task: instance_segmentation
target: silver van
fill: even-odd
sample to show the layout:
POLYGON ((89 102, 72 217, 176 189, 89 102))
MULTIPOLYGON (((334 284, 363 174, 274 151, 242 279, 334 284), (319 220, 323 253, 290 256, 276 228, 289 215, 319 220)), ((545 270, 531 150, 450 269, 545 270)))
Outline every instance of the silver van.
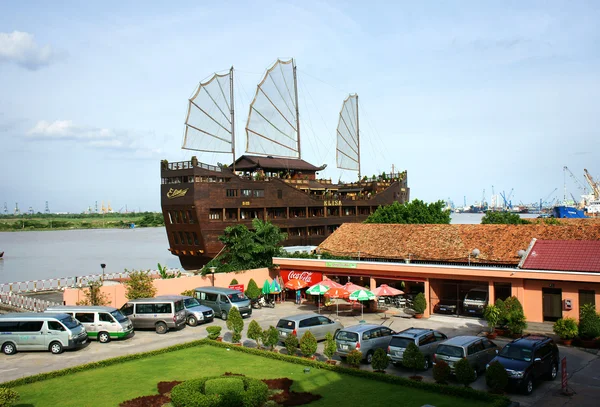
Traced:
POLYGON ((448 340, 438 346, 434 356, 433 362, 434 366, 440 360, 445 361, 449 366, 452 373, 454 373, 454 364, 461 359, 466 358, 474 369, 477 374, 485 371, 487 365, 496 355, 499 349, 497 345, 486 338, 475 336, 458 336, 448 340))
POLYGON ((107 343, 112 339, 124 338, 130 335, 133 331, 133 323, 117 309, 113 307, 103 306, 56 306, 47 308, 44 313, 65 313, 70 315, 76 319, 83 325, 87 332, 89 337, 96 339, 101 343, 107 343))
POLYGON ((18 351, 33 350, 48 350, 54 354, 60 354, 65 349, 72 349, 83 345, 87 342, 88 336, 84 326, 68 314, 56 313, 12 313, 0 315, 0 342, 3 353, 10 356, 18 351))
POLYGON ((389 344, 387 351, 388 356, 394 365, 398 366, 402 363, 404 352, 410 343, 414 343, 425 356, 425 362, 424 369, 427 370, 431 365, 433 355, 439 345, 447 340, 447 336, 440 332, 432 329, 416 328, 409 328, 398 333, 393 336, 389 344))
POLYGON ((166 334, 170 328, 185 328, 186 320, 185 310, 183 300, 147 298, 141 299, 133 299, 129 301, 121 307, 120 311, 131 320, 135 329, 142 328, 153 328, 159 334, 166 334))
POLYGON ((195 326, 199 323, 203 323, 212 322, 214 318, 214 312, 211 308, 201 305, 198 300, 190 296, 174 295, 168 296, 158 296, 154 298, 161 299, 173 299, 177 300, 179 299, 183 300, 186 316, 186 320, 187 324, 191 326, 195 326))
POLYGON ((306 331, 311 331, 317 340, 323 340, 328 332, 332 334, 334 338, 338 331, 344 328, 340 322, 331 320, 327 317, 312 313, 307 314, 301 314, 279 319, 276 328, 279 332, 279 340, 284 341, 289 335, 296 335, 299 341, 306 331))
POLYGON ((336 347, 336 352, 342 359, 346 357, 350 351, 355 349, 361 351, 365 360, 369 365, 372 361, 372 357, 376 349, 381 349, 386 350, 394 333, 390 328, 383 326, 371 324, 360 324, 339 330, 335 335, 336 347))
POLYGON ((221 319, 226 320, 230 310, 233 307, 238 308, 242 317, 248 317, 252 314, 252 310, 250 300, 240 291, 222 287, 199 287, 195 289, 194 296, 201 304, 212 309, 216 315, 221 317, 221 319))

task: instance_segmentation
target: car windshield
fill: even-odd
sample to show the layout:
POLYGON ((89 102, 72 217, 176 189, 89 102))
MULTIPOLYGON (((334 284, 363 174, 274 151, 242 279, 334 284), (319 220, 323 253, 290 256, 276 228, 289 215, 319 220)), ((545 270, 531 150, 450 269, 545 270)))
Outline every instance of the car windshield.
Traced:
POLYGON ((412 338, 398 337, 393 337, 390 342, 389 346, 393 347, 406 348, 410 343, 414 343, 414 339, 412 338))
POLYGON ((471 291, 467 294, 466 299, 480 301, 485 301, 487 296, 486 292, 482 291, 471 291))
POLYGON ((442 355, 452 357, 460 358, 464 357, 464 351, 462 347, 451 346, 449 345, 445 345, 441 344, 437 349, 435 353, 439 355, 442 355))
POLYGON ((185 307, 187 308, 191 308, 195 307, 200 306, 200 303, 194 298, 184 299, 185 307))
POLYGON ((69 329, 71 329, 75 328, 80 325, 79 321, 78 321, 71 316, 69 315, 60 319, 60 322, 64 325, 69 329))
POLYGON ((339 331, 337 334, 335 339, 337 340, 354 342, 358 342, 359 338, 357 333, 353 332, 343 331, 339 331))
POLYGON ((127 317, 126 317, 118 310, 116 310, 110 313, 118 322, 125 322, 127 321, 127 317))
POLYGON ((294 321, 287 320, 283 319, 280 319, 277 324, 277 328, 293 329, 295 328, 295 324, 294 321))
POLYGON ((530 362, 532 357, 532 350, 527 348, 520 347, 516 345, 512 344, 508 344, 499 352, 499 356, 515 360, 530 362))
POLYGON ((244 294, 240 292, 241 293, 229 294, 228 296, 229 300, 233 303, 235 302, 239 302, 247 300, 247 298, 244 294))

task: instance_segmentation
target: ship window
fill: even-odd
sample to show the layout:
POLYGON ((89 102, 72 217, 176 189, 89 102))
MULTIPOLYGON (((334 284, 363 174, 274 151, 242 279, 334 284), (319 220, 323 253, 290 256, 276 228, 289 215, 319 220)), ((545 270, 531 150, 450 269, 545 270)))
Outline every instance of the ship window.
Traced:
POLYGON ((172 216, 171 211, 167 211, 169 222, 171 224, 173 224, 173 220, 172 216))
POLYGON ((187 210, 188 217, 188 221, 190 224, 194 224, 194 218, 193 218, 191 210, 187 210))
POLYGON ((212 220, 219 220, 221 217, 221 212, 223 212, 219 209, 210 209, 209 215, 209 219, 212 220))
POLYGON ((195 182, 197 183, 201 182, 201 177, 199 176, 195 176, 195 182))
POLYGON ((252 190, 248 189, 242 189, 241 191, 241 195, 244 197, 251 197, 252 195, 252 190))
POLYGON ((173 239, 175 244, 179 244, 179 239, 177 233, 178 232, 173 232, 173 239))
POLYGON ((179 239, 181 244, 185 244, 185 242, 183 232, 179 231, 178 234, 179 232, 179 239))
POLYGON ((227 189, 226 192, 226 196, 229 197, 237 197, 238 195, 238 190, 236 189, 227 189))
POLYGON ((237 220, 237 209, 226 209, 226 215, 225 213, 226 218, 224 219, 229 220, 237 220))
POLYGON ((260 197, 260 198, 264 197, 264 190, 254 190, 253 192, 253 196, 256 197, 260 197))
POLYGON ((192 239, 192 235, 188 232, 185 232, 188 244, 189 245, 191 246, 193 243, 192 239))
POLYGON ((188 219, 187 218, 186 213, 187 212, 183 211, 178 212, 180 213, 180 218, 182 219, 182 223, 188 223, 188 219))
POLYGON ((194 241, 194 245, 198 246, 199 245, 199 241, 198 236, 196 232, 192 232, 193 234, 194 241))
POLYGON ((278 196, 278 199, 282 199, 283 195, 283 191, 282 190, 278 190, 277 192, 278 196))

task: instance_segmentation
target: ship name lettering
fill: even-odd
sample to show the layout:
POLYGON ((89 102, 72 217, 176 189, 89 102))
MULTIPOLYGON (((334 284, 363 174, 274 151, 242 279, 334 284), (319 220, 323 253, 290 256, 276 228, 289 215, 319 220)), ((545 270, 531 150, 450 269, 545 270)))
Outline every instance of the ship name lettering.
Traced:
POLYGON ((166 195, 168 199, 172 199, 185 196, 187 193, 189 189, 190 188, 182 189, 176 189, 170 188, 166 195))
POLYGON ((248 206, 250 205, 250 201, 243 201, 242 204, 242 206, 248 206))
POLYGON ((338 206, 342 205, 342 204, 341 200, 331 200, 329 201, 324 201, 324 206, 338 206))

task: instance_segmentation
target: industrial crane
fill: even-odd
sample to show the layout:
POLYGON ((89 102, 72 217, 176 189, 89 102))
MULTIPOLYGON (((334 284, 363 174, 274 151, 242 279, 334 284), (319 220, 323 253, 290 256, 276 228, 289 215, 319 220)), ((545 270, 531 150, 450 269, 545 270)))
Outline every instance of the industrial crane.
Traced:
POLYGON ((512 208, 512 204, 510 200, 512 196, 514 189, 513 187, 507 197, 504 191, 500 193, 501 197, 503 198, 504 204, 505 209, 508 210, 512 208))
MULTIPOLYGON (((552 192, 548 194, 545 198, 541 199, 540 200, 540 208, 539 206, 540 211, 542 211, 543 205, 544 203, 548 203, 547 201, 550 197, 552 195, 556 192, 558 188, 555 188, 552 192)), ((553 203, 555 199, 555 198, 550 202, 553 203)))
POLYGON ((595 182, 594 180, 587 170, 588 169, 584 169, 584 176, 586 180, 590 186, 595 199, 600 199, 600 183, 595 182))
POLYGON ((587 194, 587 189, 575 176, 566 165, 565 167, 564 165, 563 169, 566 173, 567 171, 571 177, 575 182, 579 188, 580 189, 581 189, 584 195, 587 194))

